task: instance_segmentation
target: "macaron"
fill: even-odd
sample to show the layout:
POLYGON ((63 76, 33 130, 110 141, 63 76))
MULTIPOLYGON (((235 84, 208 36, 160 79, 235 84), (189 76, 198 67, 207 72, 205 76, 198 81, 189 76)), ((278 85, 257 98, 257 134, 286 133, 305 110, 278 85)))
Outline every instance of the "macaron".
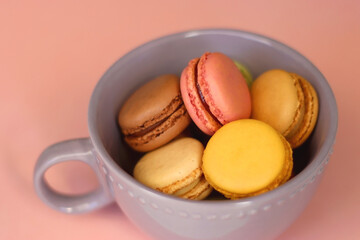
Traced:
POLYGON ((167 143, 178 135, 190 124, 191 120, 181 97, 180 88, 179 77, 172 74, 168 74, 159 76, 143 85, 130 95, 121 108, 118 115, 118 122, 124 137, 125 142, 133 149, 140 152, 146 152, 157 148, 167 143))
POLYGON ((317 121, 319 105, 316 91, 310 83, 298 74, 289 72, 279 69, 274 69, 263 73, 254 81, 251 88, 252 108, 252 118, 260 120, 269 124, 285 136, 292 148, 298 147, 306 141, 312 132, 315 126, 317 121))
POLYGON ((177 139, 157 149, 147 153, 139 160, 135 166, 133 173, 134 178, 145 185, 151 188, 167 194, 189 199, 195 199, 199 200, 208 196, 212 189, 203 176, 201 165, 202 158, 204 147, 199 141, 193 138, 184 137, 184 138, 177 139))
POLYGON ((284 137, 269 125, 261 121, 250 119, 237 120, 225 125, 216 132, 210 139, 204 151, 202 168, 206 179, 214 188, 228 198, 235 199, 258 195, 274 189, 287 181, 291 176, 293 164, 292 154, 292 150, 289 144, 284 137))
POLYGON ((239 62, 235 60, 233 60, 235 64, 240 71, 244 77, 249 88, 250 88, 253 81, 253 78, 251 73, 247 67, 243 64, 242 64, 239 62))
POLYGON ((225 124, 238 119, 249 118, 251 113, 251 101, 249 89, 243 76, 231 58, 219 52, 212 53, 207 52, 199 58, 192 59, 184 69, 181 74, 180 85, 181 92, 184 103, 190 116, 194 122, 202 131, 208 135, 213 135, 219 128, 225 124))

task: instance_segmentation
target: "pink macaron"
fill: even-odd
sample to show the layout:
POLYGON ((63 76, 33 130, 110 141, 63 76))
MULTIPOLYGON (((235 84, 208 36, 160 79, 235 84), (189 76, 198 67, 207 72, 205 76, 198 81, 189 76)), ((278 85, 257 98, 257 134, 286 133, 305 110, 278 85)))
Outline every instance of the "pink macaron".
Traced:
POLYGON ((251 99, 249 89, 244 78, 239 70, 234 63, 232 59, 225 55, 217 52, 213 53, 207 52, 200 57, 191 60, 181 74, 180 87, 183 101, 191 118, 200 129, 205 133, 212 136, 221 126, 232 121, 245 118, 249 118, 251 114, 251 99))

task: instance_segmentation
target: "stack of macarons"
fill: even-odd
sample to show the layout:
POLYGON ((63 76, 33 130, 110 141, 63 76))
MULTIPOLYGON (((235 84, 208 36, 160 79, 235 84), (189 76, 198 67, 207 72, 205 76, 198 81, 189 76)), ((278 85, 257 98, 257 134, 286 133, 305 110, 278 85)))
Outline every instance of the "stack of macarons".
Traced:
POLYGON ((316 124, 318 112, 318 101, 316 91, 310 83, 298 74, 279 69, 274 69, 264 72, 254 80, 249 70, 242 64, 219 52, 207 52, 198 58, 192 59, 184 68, 180 77, 172 74, 159 76, 149 81, 134 92, 121 107, 118 117, 118 122, 125 142, 133 149, 144 154, 137 161, 133 173, 135 179, 147 186, 167 194, 183 198, 201 200, 209 196, 213 189, 230 199, 235 199, 253 196, 272 190, 289 180, 292 175, 293 163, 292 149, 299 147, 308 139, 316 124), (195 125, 205 136, 209 136, 206 141, 200 141, 189 129, 195 125))

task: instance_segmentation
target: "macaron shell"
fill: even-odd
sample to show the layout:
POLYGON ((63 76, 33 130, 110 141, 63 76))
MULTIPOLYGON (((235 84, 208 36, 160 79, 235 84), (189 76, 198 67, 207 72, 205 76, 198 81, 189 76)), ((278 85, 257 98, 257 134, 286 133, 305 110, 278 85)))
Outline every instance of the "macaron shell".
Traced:
POLYGON ((249 118, 251 113, 251 102, 250 93, 246 81, 236 66, 232 59, 225 55, 224 54, 215 52, 216 53, 205 53, 200 59, 198 66, 198 83, 205 101, 209 107, 211 112, 222 125, 238 119, 249 118))
POLYGON ((186 68, 182 71, 180 83, 180 87, 183 101, 185 105, 190 116, 196 125, 205 133, 211 136, 215 131, 221 127, 221 124, 215 119, 213 117, 208 111, 205 107, 201 100, 200 96, 199 96, 196 84, 197 65, 199 61, 199 57, 191 60, 186 68))
POLYGON ((198 140, 191 138, 182 138, 173 141, 153 151, 147 153, 139 160, 134 169, 133 175, 135 179, 147 186, 165 193, 172 194, 190 185, 196 181, 198 182, 202 174, 201 167, 201 160, 203 152, 203 145, 198 140))
POLYGON ((253 83, 251 89, 252 111, 251 117, 265 122, 269 124, 284 135, 293 134, 292 130, 296 128, 301 124, 304 114, 304 96, 299 82, 286 71, 278 69, 273 69, 261 74, 253 83))
POLYGON ((292 150, 291 146, 287 140, 280 134, 279 135, 279 136, 284 144, 285 152, 285 163, 283 168, 281 172, 276 179, 266 187, 258 191, 250 193, 242 194, 228 192, 224 190, 220 190, 223 192, 224 196, 230 199, 237 199, 247 197, 255 196, 272 190, 283 184, 289 180, 290 179, 292 175, 293 165, 292 150))
POLYGON ((287 139, 291 145, 293 149, 303 144, 308 138, 312 132, 316 124, 317 120, 319 107, 318 99, 316 91, 310 83, 299 75, 295 73, 291 73, 291 75, 299 80, 302 90, 304 94, 305 101, 305 111, 303 120, 296 133, 291 137, 287 139))
POLYGON ((268 191, 278 186, 289 178, 292 170, 292 152, 290 146, 287 142, 279 133, 266 123, 252 119, 245 119, 234 121, 225 125, 221 128, 212 136, 207 145, 204 152, 202 169, 207 180, 214 188, 229 198, 236 198, 255 195, 268 191))

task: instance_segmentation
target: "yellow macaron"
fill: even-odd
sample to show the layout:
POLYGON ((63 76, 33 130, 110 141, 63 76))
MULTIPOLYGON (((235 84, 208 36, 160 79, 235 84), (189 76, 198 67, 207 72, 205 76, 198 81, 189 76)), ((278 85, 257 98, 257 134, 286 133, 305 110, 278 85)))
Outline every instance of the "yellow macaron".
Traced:
POLYGON ((226 124, 215 133, 210 139, 204 151, 202 168, 206 179, 214 188, 228 198, 233 199, 258 195, 273 189, 284 183, 290 178, 293 165, 292 154, 292 150, 285 138, 269 125, 263 122, 252 119, 242 119, 226 124))
POLYGON ((175 140, 157 149, 147 153, 139 160, 135 166, 133 173, 135 179, 149 187, 165 193, 184 198, 200 200, 208 196, 211 192, 212 188, 203 177, 203 173, 201 168, 203 152, 204 148, 201 142, 193 138, 185 137, 175 140))
POLYGON ((273 69, 261 74, 253 83, 251 87, 252 113, 251 117, 265 122, 269 124, 281 133, 288 141, 293 149, 303 144, 310 135, 314 128, 317 120, 318 112, 318 99, 316 91, 310 83, 298 74, 278 69, 273 69))

